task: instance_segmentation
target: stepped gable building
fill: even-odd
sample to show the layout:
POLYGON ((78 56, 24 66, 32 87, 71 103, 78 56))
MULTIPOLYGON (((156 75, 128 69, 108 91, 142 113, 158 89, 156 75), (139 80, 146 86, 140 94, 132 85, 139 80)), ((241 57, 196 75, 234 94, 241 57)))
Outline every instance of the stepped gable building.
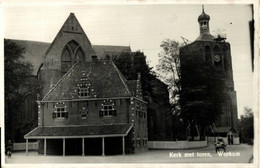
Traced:
MULTIPOLYGON (((94 48, 73 13, 72 12, 49 47, 44 55, 43 62, 38 72, 38 76, 41 86, 42 91, 38 96, 38 126, 24 136, 27 146, 26 150, 28 154, 28 140, 39 140, 39 153, 48 154, 73 155, 73 154, 88 155, 103 155, 133 153, 147 149, 147 104, 143 99, 140 82, 141 76, 139 73, 137 81, 127 81, 113 62, 108 56, 101 60, 103 50, 96 52, 94 48)), ((126 53, 131 49, 125 48, 126 53)), ((113 52, 121 52, 115 50, 113 52)))
MULTIPOLYGON (((234 86, 232 66, 231 53, 230 44, 227 42, 225 42, 225 38, 219 36, 216 38, 210 34, 209 24, 210 16, 205 13, 203 7, 202 14, 198 17, 198 21, 200 30, 200 34, 198 38, 193 42, 185 46, 180 49, 180 54, 181 64, 183 64, 185 59, 189 59, 191 57, 195 58, 194 61, 199 62, 201 61, 211 65, 218 71, 222 72, 223 76, 220 78, 224 78, 226 84, 225 97, 223 97, 222 110, 223 112, 220 117, 213 125, 212 130, 214 130, 214 135, 219 136, 226 137, 229 144, 232 144, 235 137, 238 137, 239 132, 238 131, 238 123, 237 104, 236 91, 234 90, 234 86)), ((193 73, 189 75, 194 75, 193 73)))
MULTIPOLYGON (((39 86, 39 73, 43 65, 43 61, 42 57, 50 45, 50 43, 44 42, 10 39, 4 39, 10 41, 25 49, 24 57, 24 61, 29 62, 33 65, 33 70, 32 74, 25 79, 27 82, 28 86, 19 88, 19 92, 21 96, 17 101, 12 101, 10 106, 13 108, 4 110, 12 111, 12 116, 8 111, 5 116, 6 120, 6 128, 5 135, 6 133, 5 139, 7 140, 11 139, 13 143, 14 142, 24 142, 24 135, 37 126, 38 120, 38 113, 36 99, 37 101, 37 94, 41 92, 41 88, 39 86)), ((109 54, 116 54, 127 53, 131 52, 130 46, 120 46, 98 45, 92 45, 94 50, 99 59, 103 59, 109 54)))

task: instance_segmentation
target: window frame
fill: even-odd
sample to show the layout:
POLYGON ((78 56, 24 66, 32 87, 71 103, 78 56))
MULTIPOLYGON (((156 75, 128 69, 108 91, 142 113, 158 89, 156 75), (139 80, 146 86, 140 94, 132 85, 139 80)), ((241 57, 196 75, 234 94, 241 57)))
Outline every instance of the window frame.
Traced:
POLYGON ((106 102, 108 101, 103 101, 105 102, 101 104, 101 108, 100 113, 99 112, 100 117, 112 117, 117 115, 117 113, 114 107, 115 105, 113 100, 109 100, 111 101, 106 102))
POLYGON ((53 118, 56 119, 63 119, 68 118, 68 112, 66 107, 67 107, 64 103, 60 103, 56 105, 55 106, 55 111, 53 113, 53 118))

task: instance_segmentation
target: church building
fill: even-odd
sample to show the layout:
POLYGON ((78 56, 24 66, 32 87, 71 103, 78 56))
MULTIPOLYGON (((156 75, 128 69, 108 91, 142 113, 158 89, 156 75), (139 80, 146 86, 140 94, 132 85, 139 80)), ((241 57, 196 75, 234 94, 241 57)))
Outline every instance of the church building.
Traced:
MULTIPOLYGON (((219 79, 223 78, 225 85, 225 91, 224 89, 225 96, 221 97, 222 101, 221 105, 222 113, 214 124, 213 122, 210 129, 216 136, 226 137, 228 144, 233 144, 236 138, 236 142, 239 134, 238 129, 237 99, 236 95, 236 91, 234 89, 233 73, 232 66, 231 52, 230 43, 226 42, 226 38, 219 36, 215 37, 210 34, 210 25, 209 27, 210 16, 205 13, 203 7, 202 14, 198 18, 200 33, 199 37, 193 42, 185 46, 180 49, 180 55, 181 67, 185 62, 185 61, 192 58, 198 65, 201 63, 209 65, 216 71, 220 73, 219 79)), ((216 82, 212 85, 204 83, 207 85, 207 89, 215 89, 214 87, 218 85, 216 82)), ((195 75, 191 69, 190 73, 182 78, 189 78, 195 75)), ((220 107, 215 107, 216 108, 220 107)))
POLYGON ((72 155, 103 155, 134 153, 147 149, 147 143, 148 139, 147 130, 147 103, 143 99, 141 83, 140 82, 142 76, 139 72, 137 80, 127 80, 125 78, 109 56, 103 57, 100 52, 96 52, 84 31, 73 13, 71 13, 53 41, 49 46, 43 57, 43 63, 38 71, 38 75, 41 91, 37 98, 38 110, 38 126, 25 135, 26 143, 26 150, 28 155, 28 140, 39 140, 39 153, 43 154, 72 155))

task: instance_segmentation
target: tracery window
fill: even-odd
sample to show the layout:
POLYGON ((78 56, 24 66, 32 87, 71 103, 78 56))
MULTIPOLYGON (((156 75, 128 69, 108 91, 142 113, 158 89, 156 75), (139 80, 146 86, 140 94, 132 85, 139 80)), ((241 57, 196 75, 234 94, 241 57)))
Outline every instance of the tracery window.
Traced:
POLYGON ((68 42, 65 46, 62 53, 61 60, 61 71, 63 75, 71 68, 72 64, 73 64, 77 62, 85 61, 85 55, 83 50, 79 44, 76 41, 72 40, 73 41, 68 42))

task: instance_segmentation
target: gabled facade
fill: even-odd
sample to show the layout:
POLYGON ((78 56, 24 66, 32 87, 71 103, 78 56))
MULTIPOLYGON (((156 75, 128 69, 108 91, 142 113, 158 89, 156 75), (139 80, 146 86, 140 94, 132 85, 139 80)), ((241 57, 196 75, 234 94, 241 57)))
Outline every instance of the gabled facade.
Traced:
POLYGON ((69 155, 73 154, 92 155, 103 155, 133 153, 147 149, 147 116, 146 103, 143 99, 141 92, 140 75, 136 81, 127 81, 109 57, 101 59, 94 50, 88 38, 76 18, 74 14, 70 15, 55 38, 45 53, 43 64, 39 72, 39 77, 42 92, 38 95, 38 127, 25 135, 26 143, 30 139, 35 139, 39 140, 39 153, 48 154, 58 154, 69 155))

